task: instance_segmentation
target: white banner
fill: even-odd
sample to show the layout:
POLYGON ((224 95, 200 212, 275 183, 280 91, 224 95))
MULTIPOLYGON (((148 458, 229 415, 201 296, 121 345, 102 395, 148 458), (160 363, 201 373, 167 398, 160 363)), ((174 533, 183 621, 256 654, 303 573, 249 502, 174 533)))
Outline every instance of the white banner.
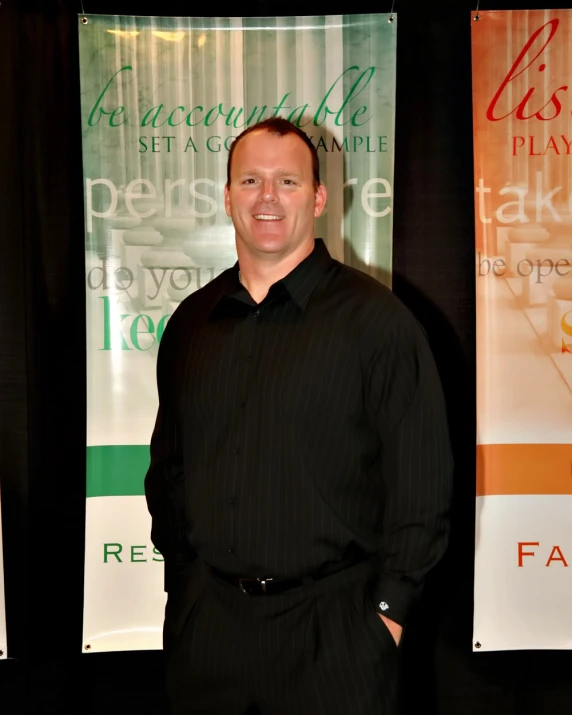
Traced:
POLYGON ((85 215, 87 346, 87 505, 83 647, 86 652, 161 648, 164 608, 163 561, 150 542, 151 525, 144 495, 144 479, 149 463, 149 443, 157 411, 156 356, 165 325, 181 300, 236 263, 234 229, 224 210, 223 194, 229 146, 244 128, 276 115, 303 127, 319 151, 321 175, 330 195, 328 209, 316 224, 316 235, 323 238, 332 256, 391 285, 393 205, 396 26, 386 15, 247 18, 183 18, 88 16, 88 24, 79 24, 80 69, 85 215))

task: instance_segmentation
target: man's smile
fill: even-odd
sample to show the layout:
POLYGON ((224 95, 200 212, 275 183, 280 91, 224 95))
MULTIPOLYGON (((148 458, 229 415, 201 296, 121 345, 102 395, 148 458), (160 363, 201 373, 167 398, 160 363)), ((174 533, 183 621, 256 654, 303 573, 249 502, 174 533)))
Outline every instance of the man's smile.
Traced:
POLYGON ((282 220, 285 216, 281 216, 272 214, 256 214, 253 216, 256 220, 267 221, 277 221, 282 220))

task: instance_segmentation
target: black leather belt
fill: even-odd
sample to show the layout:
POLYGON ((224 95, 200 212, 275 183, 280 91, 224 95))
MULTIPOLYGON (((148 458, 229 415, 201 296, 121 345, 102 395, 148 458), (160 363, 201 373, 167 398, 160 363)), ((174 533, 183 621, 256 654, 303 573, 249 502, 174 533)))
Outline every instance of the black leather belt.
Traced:
POLYGON ((246 595, 271 595, 280 594, 309 583, 313 582, 313 578, 289 579, 277 579, 270 577, 240 577, 222 572, 212 567, 213 574, 218 578, 230 584, 239 587, 246 595))

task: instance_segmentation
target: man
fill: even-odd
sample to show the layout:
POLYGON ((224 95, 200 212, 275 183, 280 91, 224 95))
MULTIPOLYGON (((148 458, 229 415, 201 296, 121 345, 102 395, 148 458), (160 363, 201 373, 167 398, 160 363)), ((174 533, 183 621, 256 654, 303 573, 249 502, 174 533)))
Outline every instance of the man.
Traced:
POLYGON ((427 574, 443 555, 447 542, 452 463, 441 385, 422 329, 393 293, 373 279, 332 259, 322 241, 314 238, 314 220, 325 208, 327 193, 320 181, 317 153, 305 133, 283 119, 273 118, 244 131, 234 142, 229 153, 225 206, 235 228, 238 263, 182 302, 167 324, 158 355, 159 410, 151 444, 151 465, 146 478, 146 495, 153 522, 151 539, 164 556, 168 599, 164 628, 167 688, 173 714, 243 713, 253 705, 264 715, 394 715, 398 707, 399 639, 427 574))

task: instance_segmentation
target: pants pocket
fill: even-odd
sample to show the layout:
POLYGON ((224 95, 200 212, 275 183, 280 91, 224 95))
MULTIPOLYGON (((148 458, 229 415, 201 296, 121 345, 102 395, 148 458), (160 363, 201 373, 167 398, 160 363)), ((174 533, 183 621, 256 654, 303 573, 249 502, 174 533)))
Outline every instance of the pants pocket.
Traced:
POLYGON ((173 590, 169 593, 165 610, 165 616, 163 630, 163 648, 167 651, 181 640, 190 621, 202 599, 208 582, 195 573, 195 577, 186 582, 181 582, 179 588, 173 590))
POLYGON ((373 629, 378 635, 380 639, 385 645, 393 650, 397 650, 398 646, 393 636, 387 626, 378 613, 374 605, 368 590, 366 588, 365 601, 365 607, 367 614, 367 619, 373 629))

